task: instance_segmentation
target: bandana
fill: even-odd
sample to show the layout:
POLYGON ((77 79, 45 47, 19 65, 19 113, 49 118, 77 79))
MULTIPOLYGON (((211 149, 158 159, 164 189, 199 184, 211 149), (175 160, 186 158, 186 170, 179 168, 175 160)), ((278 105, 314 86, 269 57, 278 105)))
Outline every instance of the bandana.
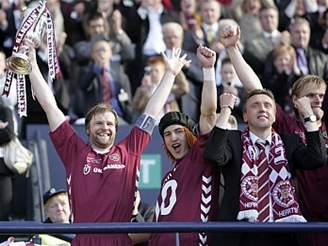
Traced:
MULTIPOLYGON (((301 214, 298 203, 295 199, 295 189, 291 182, 290 183, 291 176, 288 170, 288 162, 286 158, 284 145, 279 135, 274 131, 272 131, 272 141, 270 147, 268 163, 269 190, 270 202, 271 200, 270 212, 273 216, 273 221, 280 222, 307 222, 301 214)), ((252 142, 249 135, 249 129, 247 128, 242 133, 243 152, 242 157, 242 162, 240 184, 240 195, 239 212, 237 218, 238 220, 257 221, 259 213, 265 206, 260 207, 258 201, 262 199, 258 195, 258 182, 257 157, 255 147, 252 142)))

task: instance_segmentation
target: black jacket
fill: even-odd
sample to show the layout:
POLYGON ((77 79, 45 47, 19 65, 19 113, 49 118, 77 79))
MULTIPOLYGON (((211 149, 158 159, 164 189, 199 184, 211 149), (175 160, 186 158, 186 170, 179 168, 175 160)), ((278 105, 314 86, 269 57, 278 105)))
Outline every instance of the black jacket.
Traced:
MULTIPOLYGON (((8 122, 8 124, 5 128, 1 129, 0 130, 0 147, 2 147, 7 144, 13 139, 15 135, 14 130, 13 115, 11 110, 2 103, 1 98, 0 100, 0 120, 3 122, 8 122)), ((0 157, 0 174, 5 175, 11 175, 13 174, 6 166, 2 157, 0 157)))
MULTIPOLYGON (((222 201, 219 206, 218 221, 236 221, 237 215, 239 211, 240 182, 240 178, 242 159, 242 147, 241 132, 225 130, 215 127, 212 132, 204 152, 204 158, 219 166, 224 178, 224 192, 222 201)), ((293 175, 294 169, 301 169, 308 170, 317 168, 323 166, 327 161, 327 155, 323 138, 318 131, 313 132, 306 132, 306 137, 307 145, 301 144, 298 136, 294 134, 286 135, 280 135, 285 146, 286 156, 289 166, 289 170, 293 175)), ((223 244, 221 245, 238 245, 241 237, 236 234, 220 233, 217 240, 223 244)))

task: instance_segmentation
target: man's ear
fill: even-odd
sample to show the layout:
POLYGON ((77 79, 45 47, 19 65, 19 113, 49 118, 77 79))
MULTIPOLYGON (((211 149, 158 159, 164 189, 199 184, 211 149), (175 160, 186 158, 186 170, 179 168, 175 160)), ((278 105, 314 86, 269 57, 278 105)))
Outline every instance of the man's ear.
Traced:
POLYGON ((247 120, 247 114, 245 110, 243 113, 243 119, 245 123, 249 122, 247 120))
POLYGON ((49 215, 48 211, 48 207, 46 206, 44 206, 44 213, 46 218, 49 218, 48 213, 49 215))
POLYGON ((90 133, 89 129, 86 129, 86 133, 88 137, 90 134, 90 133))
POLYGON ((292 95, 291 98, 292 96, 292 102, 294 107, 296 108, 295 105, 295 103, 298 98, 296 95, 292 95))

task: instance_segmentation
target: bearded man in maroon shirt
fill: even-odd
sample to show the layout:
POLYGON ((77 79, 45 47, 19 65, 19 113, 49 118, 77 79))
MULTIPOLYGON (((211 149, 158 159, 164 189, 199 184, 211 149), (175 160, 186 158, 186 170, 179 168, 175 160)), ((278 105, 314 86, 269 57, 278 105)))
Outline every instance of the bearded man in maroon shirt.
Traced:
MULTIPOLYGON (((170 57, 164 56, 167 68, 160 84, 149 101, 144 112, 139 118, 128 136, 117 144, 114 143, 118 126, 118 118, 117 114, 110 105, 100 104, 93 107, 86 115, 85 125, 87 134, 89 138, 89 143, 85 143, 76 133, 56 104, 55 98, 41 74, 35 59, 35 52, 31 46, 32 71, 30 75, 31 83, 36 97, 47 116, 50 129, 50 135, 54 145, 65 167, 73 219, 73 223, 86 222, 130 222, 132 214, 137 182, 137 172, 139 168, 141 155, 149 141, 157 118, 165 103, 172 88, 175 76, 180 72, 183 66, 189 63, 185 55, 180 58, 181 50, 176 48, 170 57)), ((132 245, 132 241, 127 234, 104 234, 100 235, 80 234, 73 240, 72 245, 132 245)))

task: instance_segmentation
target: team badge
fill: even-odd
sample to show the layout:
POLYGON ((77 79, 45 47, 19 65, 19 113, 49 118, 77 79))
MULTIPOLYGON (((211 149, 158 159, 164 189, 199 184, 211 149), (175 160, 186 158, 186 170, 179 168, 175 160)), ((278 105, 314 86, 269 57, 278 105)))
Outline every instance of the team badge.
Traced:
POLYGON ((108 156, 108 160, 109 159, 113 161, 119 161, 120 159, 120 155, 116 153, 113 154, 108 156))
POLYGON ((273 190, 273 197, 275 202, 281 206, 287 208, 292 205, 293 201, 294 203, 294 198, 293 196, 294 192, 294 188, 290 185, 289 181, 280 181, 275 187, 273 190))
POLYGON ((84 175, 88 175, 90 173, 91 169, 91 167, 87 164, 85 164, 83 169, 83 173, 84 175))
POLYGON ((244 178, 241 184, 242 193, 249 199, 253 201, 257 201, 258 185, 257 178, 254 176, 249 176, 245 178, 244 178))

